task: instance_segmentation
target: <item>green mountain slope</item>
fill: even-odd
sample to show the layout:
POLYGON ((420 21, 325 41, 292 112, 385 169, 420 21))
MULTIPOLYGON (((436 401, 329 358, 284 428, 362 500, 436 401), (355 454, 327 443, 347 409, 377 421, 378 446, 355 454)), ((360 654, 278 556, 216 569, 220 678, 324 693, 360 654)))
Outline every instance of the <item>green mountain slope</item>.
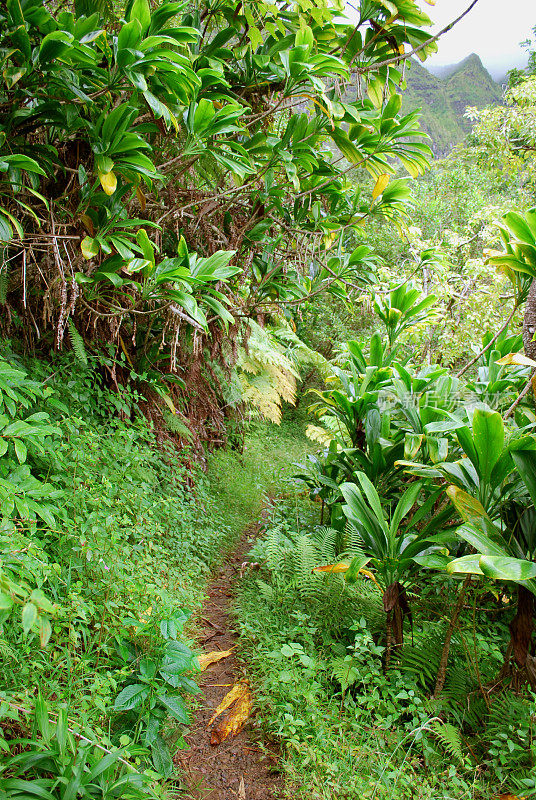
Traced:
POLYGON ((444 69, 440 74, 434 75, 417 61, 412 61, 407 73, 407 87, 403 94, 403 111, 408 112, 416 108, 422 108, 421 126, 432 138, 434 152, 438 155, 442 155, 449 151, 451 147, 461 140, 470 129, 472 125, 462 116, 468 106, 483 107, 490 104, 500 103, 502 94, 500 86, 494 82, 477 55, 473 53, 457 65, 444 69))

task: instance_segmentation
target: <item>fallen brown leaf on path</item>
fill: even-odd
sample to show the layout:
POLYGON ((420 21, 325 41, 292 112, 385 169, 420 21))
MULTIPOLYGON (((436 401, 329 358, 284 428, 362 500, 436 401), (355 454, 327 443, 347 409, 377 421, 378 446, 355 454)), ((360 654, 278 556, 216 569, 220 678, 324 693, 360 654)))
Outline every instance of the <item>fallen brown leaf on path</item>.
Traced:
POLYGON ((232 652, 234 648, 229 649, 231 650, 223 651, 213 651, 209 653, 201 654, 198 658, 199 663, 202 671, 212 664, 217 662, 229 656, 232 652))
POLYGON ((233 688, 225 695, 223 699, 217 707, 207 725, 207 727, 211 725, 218 716, 219 716, 246 692, 248 691, 247 684, 239 682, 233 686, 233 688))
POLYGON ((252 708, 252 695, 246 686, 245 689, 234 702, 228 714, 221 718, 212 731, 210 741, 211 745, 217 745, 224 741, 227 737, 236 735, 241 730, 251 714, 252 708))
POLYGON ((246 795, 244 779, 243 776, 240 781, 238 792, 238 800, 247 800, 246 795))

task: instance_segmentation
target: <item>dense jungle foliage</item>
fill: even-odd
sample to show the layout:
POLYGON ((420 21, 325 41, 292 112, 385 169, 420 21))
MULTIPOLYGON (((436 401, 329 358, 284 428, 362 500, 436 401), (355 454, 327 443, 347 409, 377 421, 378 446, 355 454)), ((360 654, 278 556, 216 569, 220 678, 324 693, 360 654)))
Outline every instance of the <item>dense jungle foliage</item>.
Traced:
POLYGON ((257 726, 278 745, 285 798, 527 798, 536 796, 536 653, 533 638, 536 586, 536 56, 529 41, 529 67, 513 72, 501 105, 466 111, 473 131, 446 159, 435 161, 416 112, 400 113, 409 59, 435 51, 429 19, 416 0, 359 0, 351 23, 338 0, 148 2, 7 0, 0 11, 0 328, 0 794, 11 799, 192 797, 179 757, 198 704, 199 618, 210 574, 264 507, 265 524, 244 565, 235 608, 244 668, 255 697, 257 726))

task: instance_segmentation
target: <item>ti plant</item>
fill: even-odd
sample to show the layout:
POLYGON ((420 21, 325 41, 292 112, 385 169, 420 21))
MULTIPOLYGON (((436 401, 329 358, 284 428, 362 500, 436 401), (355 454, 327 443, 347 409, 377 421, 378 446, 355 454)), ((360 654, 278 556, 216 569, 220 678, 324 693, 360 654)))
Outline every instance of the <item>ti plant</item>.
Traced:
POLYGON ((403 332, 429 319, 432 306, 437 302, 437 297, 433 295, 423 295, 419 289, 410 283, 403 283, 384 296, 378 296, 374 303, 374 310, 386 329, 390 348, 392 348, 397 340, 403 332))
POLYGON ((441 490, 429 494, 418 509, 414 510, 423 489, 423 483, 419 481, 413 482, 404 492, 390 515, 373 485, 364 473, 358 471, 355 483, 343 483, 341 489, 345 502, 342 512, 359 536, 363 555, 358 555, 349 563, 343 563, 322 569, 326 571, 344 572, 346 582, 355 582, 361 570, 370 565, 374 579, 382 592, 384 609, 386 613, 386 664, 390 660, 393 637, 396 648, 403 645, 403 619, 405 615, 411 620, 407 591, 417 576, 419 568, 416 557, 440 548, 430 541, 433 531, 450 517, 450 511, 447 507, 435 515, 431 515, 441 490))

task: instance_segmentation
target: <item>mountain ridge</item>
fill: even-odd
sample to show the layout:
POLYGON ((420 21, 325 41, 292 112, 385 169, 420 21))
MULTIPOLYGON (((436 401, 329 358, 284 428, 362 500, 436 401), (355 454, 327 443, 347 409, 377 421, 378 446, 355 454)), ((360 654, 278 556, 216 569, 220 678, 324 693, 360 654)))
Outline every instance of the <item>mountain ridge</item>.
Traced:
POLYGON ((439 156, 447 154, 454 145, 461 141, 471 129, 471 123, 464 118, 465 109, 470 106, 482 108, 488 105, 500 103, 502 99, 502 88, 493 79, 475 52, 456 64, 428 69, 416 60, 411 60, 406 76, 406 89, 402 95, 403 102, 402 109, 406 113, 417 108, 422 109, 421 127, 432 139, 434 153, 439 156))

